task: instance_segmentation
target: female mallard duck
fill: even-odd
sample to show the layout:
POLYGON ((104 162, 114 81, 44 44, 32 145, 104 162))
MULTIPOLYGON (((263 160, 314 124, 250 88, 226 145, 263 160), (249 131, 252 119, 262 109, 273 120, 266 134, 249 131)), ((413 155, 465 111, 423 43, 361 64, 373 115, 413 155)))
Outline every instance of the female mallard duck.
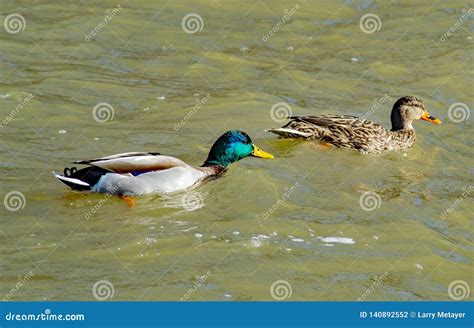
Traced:
POLYGON ((253 144, 249 136, 241 131, 233 130, 225 133, 214 143, 204 164, 200 167, 193 167, 177 158, 152 152, 137 152, 123 153, 95 159, 78 161, 73 163, 91 165, 78 171, 76 167, 64 169, 64 175, 53 174, 59 179, 74 190, 113 194, 126 196, 156 193, 167 193, 186 189, 209 177, 216 176, 224 172, 227 166, 232 163, 249 156, 273 159, 272 155, 261 150, 253 144))
POLYGON ((440 120, 430 115, 421 99, 413 96, 406 96, 397 100, 393 107, 391 114, 392 129, 389 131, 382 126, 374 122, 358 117, 344 115, 340 116, 334 115, 308 116, 290 117, 291 121, 281 128, 277 128, 266 130, 287 138, 302 138, 319 140, 332 145, 342 148, 355 149, 365 153, 377 153, 387 150, 402 150, 412 147, 415 142, 416 134, 412 124, 414 120, 421 119, 436 124, 441 124, 440 120))

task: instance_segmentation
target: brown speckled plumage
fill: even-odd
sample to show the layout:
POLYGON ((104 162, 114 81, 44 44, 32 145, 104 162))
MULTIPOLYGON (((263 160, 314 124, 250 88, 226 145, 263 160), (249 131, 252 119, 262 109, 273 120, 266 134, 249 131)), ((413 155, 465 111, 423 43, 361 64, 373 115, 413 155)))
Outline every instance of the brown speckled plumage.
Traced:
POLYGON ((290 117, 290 122, 281 128, 266 130, 287 138, 302 138, 312 140, 319 140, 340 148, 353 149, 357 150, 363 153, 378 153, 388 150, 406 150, 414 145, 416 138, 416 134, 414 129, 411 124, 413 120, 419 119, 423 116, 429 117, 433 123, 440 123, 440 121, 430 116, 427 111, 422 101, 418 97, 407 96, 399 99, 393 106, 391 117, 392 123, 392 129, 388 130, 381 125, 363 118, 353 116, 341 115, 302 116, 290 117))

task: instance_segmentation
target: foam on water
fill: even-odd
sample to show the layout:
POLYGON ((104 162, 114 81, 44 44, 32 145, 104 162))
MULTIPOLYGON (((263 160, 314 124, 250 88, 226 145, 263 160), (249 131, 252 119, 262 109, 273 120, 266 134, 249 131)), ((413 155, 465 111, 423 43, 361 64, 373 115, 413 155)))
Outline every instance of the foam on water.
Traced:
POLYGON ((349 244, 355 244, 355 242, 352 238, 338 237, 325 237, 320 239, 322 240, 320 241, 327 243, 332 243, 349 244))

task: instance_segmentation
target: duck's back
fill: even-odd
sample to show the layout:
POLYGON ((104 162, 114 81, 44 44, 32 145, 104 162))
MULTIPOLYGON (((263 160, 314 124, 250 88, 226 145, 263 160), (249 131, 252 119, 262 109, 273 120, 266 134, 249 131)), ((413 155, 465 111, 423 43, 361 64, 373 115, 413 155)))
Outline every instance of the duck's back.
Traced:
POLYGON ((412 136, 411 132, 397 134, 396 132, 389 131, 379 124, 366 119, 347 115, 323 115, 319 116, 303 116, 291 117, 289 122, 281 128, 271 129, 269 131, 288 138, 301 138, 319 140, 341 148, 353 149, 368 153, 377 153, 386 150, 394 150, 398 148, 410 147, 414 141, 414 131, 412 136), (409 139, 413 138, 413 142, 409 139))

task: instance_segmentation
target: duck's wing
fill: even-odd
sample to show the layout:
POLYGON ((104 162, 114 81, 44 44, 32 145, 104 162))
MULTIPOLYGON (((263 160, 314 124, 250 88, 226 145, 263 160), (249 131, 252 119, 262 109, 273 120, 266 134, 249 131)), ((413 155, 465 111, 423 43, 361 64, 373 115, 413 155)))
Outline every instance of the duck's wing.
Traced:
POLYGON ((379 124, 360 117, 345 115, 321 115, 319 116, 296 116, 290 117, 290 121, 286 125, 281 128, 271 129, 266 131, 275 133, 285 137, 294 138, 300 137, 325 141, 339 147, 350 148, 364 148, 375 138, 382 136, 387 132, 385 128, 379 124))
POLYGON ((300 118, 300 119, 316 126, 326 128, 330 130, 330 131, 334 131, 338 129, 348 131, 373 132, 385 130, 385 128, 381 125, 372 121, 360 117, 345 115, 324 115, 320 116, 307 116, 300 118))
POLYGON ((127 173, 138 174, 151 171, 156 171, 169 169, 175 167, 189 167, 189 165, 181 160, 171 156, 161 155, 160 153, 152 152, 131 152, 127 153, 122 153, 104 157, 86 160, 75 161, 74 164, 82 164, 95 166, 116 173, 127 173))
POLYGON ((342 115, 322 115, 318 116, 295 116, 289 117, 290 120, 287 124, 280 128, 275 128, 267 130, 267 131, 289 138, 296 138, 300 137, 314 139, 322 139, 327 135, 331 133, 331 128, 336 127, 334 126, 349 128, 355 125, 359 125, 361 121, 366 121, 354 116, 342 115))
POLYGON ((299 123, 305 123, 315 125, 319 127, 326 127, 337 126, 349 128, 372 127, 372 128, 381 127, 380 125, 374 122, 367 120, 363 118, 354 116, 346 115, 321 115, 319 116, 294 116, 290 117, 291 121, 287 125, 291 124, 292 122, 299 123))
POLYGON ((325 115, 323 116, 308 116, 295 118, 289 125, 304 126, 309 127, 314 131, 313 134, 315 138, 332 144, 338 147, 358 149, 367 150, 375 140, 382 138, 386 135, 387 131, 382 125, 366 119, 353 116, 343 115, 325 115))
POLYGON ((85 160, 81 160, 75 161, 72 163, 79 164, 92 164, 93 162, 109 160, 138 156, 146 156, 153 155, 151 156, 161 155, 160 153, 156 152, 127 152, 125 153, 121 153, 107 156, 93 159, 85 160))

